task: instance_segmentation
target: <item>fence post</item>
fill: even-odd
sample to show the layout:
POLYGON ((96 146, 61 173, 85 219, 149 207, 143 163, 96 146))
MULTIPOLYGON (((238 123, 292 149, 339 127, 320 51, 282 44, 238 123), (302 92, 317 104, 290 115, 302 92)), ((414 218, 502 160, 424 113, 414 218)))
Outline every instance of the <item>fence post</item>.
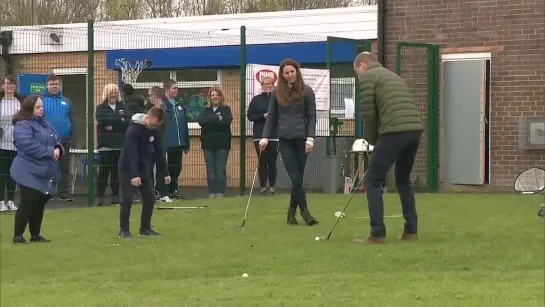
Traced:
POLYGON ((88 177, 88 205, 93 207, 95 200, 95 176, 94 153, 95 144, 94 143, 94 109, 95 105, 94 88, 94 20, 88 20, 88 53, 87 76, 87 143, 88 177))
POLYGON ((427 177, 428 185, 432 193, 437 193, 439 190, 439 45, 430 45, 428 49, 428 79, 427 100, 428 136, 427 153, 428 157, 427 170, 427 177))
MULTIPOLYGON (((328 85, 330 90, 330 94, 329 96, 330 102, 332 99, 332 81, 331 83, 332 77, 332 44, 333 38, 329 36, 327 36, 326 47, 326 67, 330 74, 329 83, 328 85)), ((327 136, 326 139, 326 156, 330 156, 331 154, 331 136, 327 136)), ((329 113, 328 117, 331 122, 331 105, 330 103, 329 113)), ((330 121, 328 129, 331 130, 331 123, 330 121)))
POLYGON ((240 87, 240 141, 239 145, 240 151, 240 160, 239 164, 240 168, 240 194, 241 196, 245 195, 246 181, 246 112, 246 68, 247 64, 246 53, 246 27, 241 25, 240 32, 240 75, 239 79, 240 87))

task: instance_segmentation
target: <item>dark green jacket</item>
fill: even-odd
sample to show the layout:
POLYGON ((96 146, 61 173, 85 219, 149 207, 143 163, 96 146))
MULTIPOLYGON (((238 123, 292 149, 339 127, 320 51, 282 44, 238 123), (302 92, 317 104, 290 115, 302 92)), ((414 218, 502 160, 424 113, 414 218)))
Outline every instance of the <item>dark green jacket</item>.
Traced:
POLYGON ((364 73, 359 75, 359 81, 362 104, 362 113, 364 129, 364 137, 370 144, 375 144, 379 135, 391 133, 410 131, 423 131, 424 127, 421 119, 422 115, 415 103, 412 92, 402 78, 396 74, 385 68, 381 64, 377 63, 370 66, 368 70, 364 73))

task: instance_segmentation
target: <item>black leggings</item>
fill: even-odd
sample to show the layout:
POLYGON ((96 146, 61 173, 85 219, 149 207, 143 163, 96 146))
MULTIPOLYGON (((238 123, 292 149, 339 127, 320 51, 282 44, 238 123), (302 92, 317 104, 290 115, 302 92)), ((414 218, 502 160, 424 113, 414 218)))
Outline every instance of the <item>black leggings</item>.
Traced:
POLYGON ((15 196, 16 182, 12 179, 10 175, 10 171, 11 165, 16 155, 16 151, 0 149, 0 201, 4 201, 9 200, 13 201, 15 196))
POLYGON ((45 204, 50 200, 50 195, 43 194, 38 190, 19 184, 21 200, 15 215, 14 232, 14 237, 21 236, 24 234, 27 224, 28 224, 31 237, 35 238, 39 236, 41 232, 41 227, 43 219, 45 204))
POLYGON ((307 205, 306 194, 303 186, 304 174, 307 158, 305 151, 305 139, 280 139, 279 146, 285 168, 292 183, 292 188, 290 200, 290 207, 295 208, 299 206, 300 210, 307 210, 307 205))
POLYGON ((265 149, 260 156, 259 141, 254 142, 256 152, 259 158, 258 172, 260 183, 260 188, 265 188, 267 184, 267 178, 271 189, 275 187, 277 176, 277 168, 276 164, 277 160, 279 146, 277 141, 269 141, 268 145, 265 149))
POLYGON ((111 192, 114 197, 118 196, 120 187, 119 182, 118 165, 118 161, 120 156, 121 150, 113 150, 109 151, 99 151, 99 167, 97 187, 97 197, 104 197, 109 177, 110 177, 110 182, 111 192))

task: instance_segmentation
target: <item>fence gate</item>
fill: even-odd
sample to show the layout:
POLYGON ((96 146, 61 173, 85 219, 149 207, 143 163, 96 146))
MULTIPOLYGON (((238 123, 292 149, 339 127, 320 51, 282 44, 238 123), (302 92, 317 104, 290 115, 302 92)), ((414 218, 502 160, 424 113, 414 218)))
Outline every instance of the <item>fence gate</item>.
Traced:
POLYGON ((396 73, 405 79, 414 94, 418 106, 421 108, 422 116, 427 124, 427 128, 424 132, 424 136, 421 141, 421 150, 427 150, 424 155, 420 154, 417 159, 413 173, 415 176, 415 183, 416 187, 423 185, 428 188, 430 192, 438 192, 439 186, 439 84, 439 46, 435 44, 416 43, 406 42, 398 42, 396 46, 396 73))

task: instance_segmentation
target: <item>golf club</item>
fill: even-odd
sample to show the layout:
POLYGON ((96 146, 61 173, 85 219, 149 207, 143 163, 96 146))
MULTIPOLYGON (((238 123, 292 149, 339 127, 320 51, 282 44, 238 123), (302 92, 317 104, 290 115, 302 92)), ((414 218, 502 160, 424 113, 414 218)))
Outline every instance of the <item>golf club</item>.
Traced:
POLYGON ((184 209, 205 209, 209 206, 204 205, 206 206, 160 206, 156 207, 156 209, 161 210, 167 210, 184 209))
POLYGON ((248 199, 242 224, 237 226, 237 227, 242 228, 246 225, 245 224, 249 207, 254 188, 257 175, 259 166, 259 162, 261 157, 261 151, 258 157, 258 163, 256 164, 256 168, 254 174, 252 182, 252 184, 248 199))

